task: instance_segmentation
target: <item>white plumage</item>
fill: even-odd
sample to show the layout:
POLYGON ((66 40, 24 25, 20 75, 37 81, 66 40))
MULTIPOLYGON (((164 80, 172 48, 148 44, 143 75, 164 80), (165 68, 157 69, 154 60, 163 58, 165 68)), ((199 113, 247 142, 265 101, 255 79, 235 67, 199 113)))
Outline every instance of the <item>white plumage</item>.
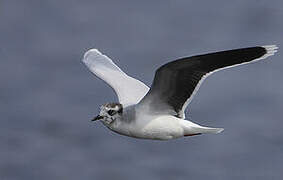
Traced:
POLYGON ((118 96, 119 102, 125 106, 127 106, 135 104, 139 102, 144 95, 148 92, 149 88, 145 84, 140 81, 129 76, 125 73, 115 64, 114 64, 112 60, 105 55, 101 54, 97 49, 90 49, 90 50, 86 52, 82 61, 86 64, 90 71, 100 78, 106 82, 114 89, 118 96))
POLYGON ((156 72, 152 86, 150 88, 140 81, 129 76, 125 73, 109 58, 101 53, 96 49, 92 49, 86 52, 84 56, 83 61, 90 71, 110 85, 115 91, 119 99, 119 103, 109 103, 101 106, 100 114, 93 120, 101 120, 106 127, 120 134, 132 137, 150 139, 167 140, 187 136, 191 136, 206 133, 220 133, 224 128, 213 128, 201 126, 185 119, 184 111, 205 78, 212 73, 223 69, 264 59, 275 54, 277 48, 274 44, 269 46, 260 46, 219 52, 179 59, 161 66, 156 72))

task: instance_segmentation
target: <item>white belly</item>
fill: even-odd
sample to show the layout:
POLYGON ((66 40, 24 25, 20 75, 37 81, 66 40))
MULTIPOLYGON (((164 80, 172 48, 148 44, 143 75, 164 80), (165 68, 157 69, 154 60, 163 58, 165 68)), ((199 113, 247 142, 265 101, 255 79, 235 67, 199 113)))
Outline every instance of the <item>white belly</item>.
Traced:
POLYGON ((138 116, 140 117, 130 122, 120 121, 116 121, 112 124, 107 126, 112 130, 120 134, 132 137, 138 138, 149 139, 162 140, 166 140, 173 139, 185 136, 190 136, 205 133, 218 133, 222 131, 222 128, 216 128, 204 127, 189 121, 177 118, 173 116, 167 115, 162 116, 138 116))
POLYGON ((142 117, 141 119, 137 119, 137 121, 132 123, 130 126, 130 136, 132 136, 138 138, 152 139, 163 140, 167 140, 176 138, 184 136, 183 135, 183 129, 180 123, 179 124, 179 119, 172 116, 166 116, 168 115, 164 116, 160 116, 155 118, 149 117, 142 117), (152 119, 145 119, 147 118, 151 118, 152 119))

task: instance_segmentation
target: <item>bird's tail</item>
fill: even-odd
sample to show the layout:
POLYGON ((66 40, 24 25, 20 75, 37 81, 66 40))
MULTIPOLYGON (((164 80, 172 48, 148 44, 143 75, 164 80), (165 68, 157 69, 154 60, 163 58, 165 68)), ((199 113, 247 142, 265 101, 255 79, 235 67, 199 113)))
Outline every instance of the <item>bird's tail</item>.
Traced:
POLYGON ((221 128, 215 128, 202 126, 192 122, 191 121, 183 120, 184 121, 180 121, 183 126, 184 130, 184 135, 187 136, 202 134, 207 133, 213 134, 217 134, 223 131, 225 129, 221 128))
POLYGON ((225 129, 221 128, 217 128, 205 127, 195 127, 198 132, 199 130, 199 133, 209 133, 216 134, 220 133, 225 129))

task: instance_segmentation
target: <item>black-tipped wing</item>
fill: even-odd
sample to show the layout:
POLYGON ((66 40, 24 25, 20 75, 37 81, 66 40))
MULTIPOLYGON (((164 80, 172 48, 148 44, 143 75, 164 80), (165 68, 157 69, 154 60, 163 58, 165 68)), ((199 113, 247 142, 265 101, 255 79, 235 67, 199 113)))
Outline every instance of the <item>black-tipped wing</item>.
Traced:
POLYGON ((200 85, 202 80, 209 74, 218 70, 233 66, 251 62, 256 60, 263 59, 271 55, 273 55, 277 48, 276 46, 270 45, 272 46, 253 47, 219 52, 195 56, 183 58, 166 64, 157 69, 153 83, 149 91, 139 104, 150 106, 151 111, 158 113, 165 113, 177 116, 184 119, 184 110, 190 101, 200 85))

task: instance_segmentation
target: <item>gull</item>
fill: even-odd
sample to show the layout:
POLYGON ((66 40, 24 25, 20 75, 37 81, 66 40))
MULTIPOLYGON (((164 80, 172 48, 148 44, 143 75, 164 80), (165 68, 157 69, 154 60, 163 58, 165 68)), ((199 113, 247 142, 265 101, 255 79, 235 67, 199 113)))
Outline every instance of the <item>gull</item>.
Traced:
POLYGON ((108 57, 100 52, 96 49, 90 49, 84 55, 83 62, 94 75, 103 80, 114 89, 118 97, 119 102, 113 103, 107 103, 101 106, 99 115, 94 118, 93 121, 99 120, 109 129, 119 134, 136 138, 159 140, 168 140, 188 136, 192 136, 207 133, 217 134, 223 131, 223 128, 219 128, 205 127, 185 119, 185 110, 205 78, 211 74, 217 71, 235 66, 249 63, 264 59, 274 54, 278 48, 275 44, 266 46, 260 46, 230 50, 200 55, 181 58, 163 65, 156 70, 154 79, 150 88, 140 81, 126 74, 108 57))

